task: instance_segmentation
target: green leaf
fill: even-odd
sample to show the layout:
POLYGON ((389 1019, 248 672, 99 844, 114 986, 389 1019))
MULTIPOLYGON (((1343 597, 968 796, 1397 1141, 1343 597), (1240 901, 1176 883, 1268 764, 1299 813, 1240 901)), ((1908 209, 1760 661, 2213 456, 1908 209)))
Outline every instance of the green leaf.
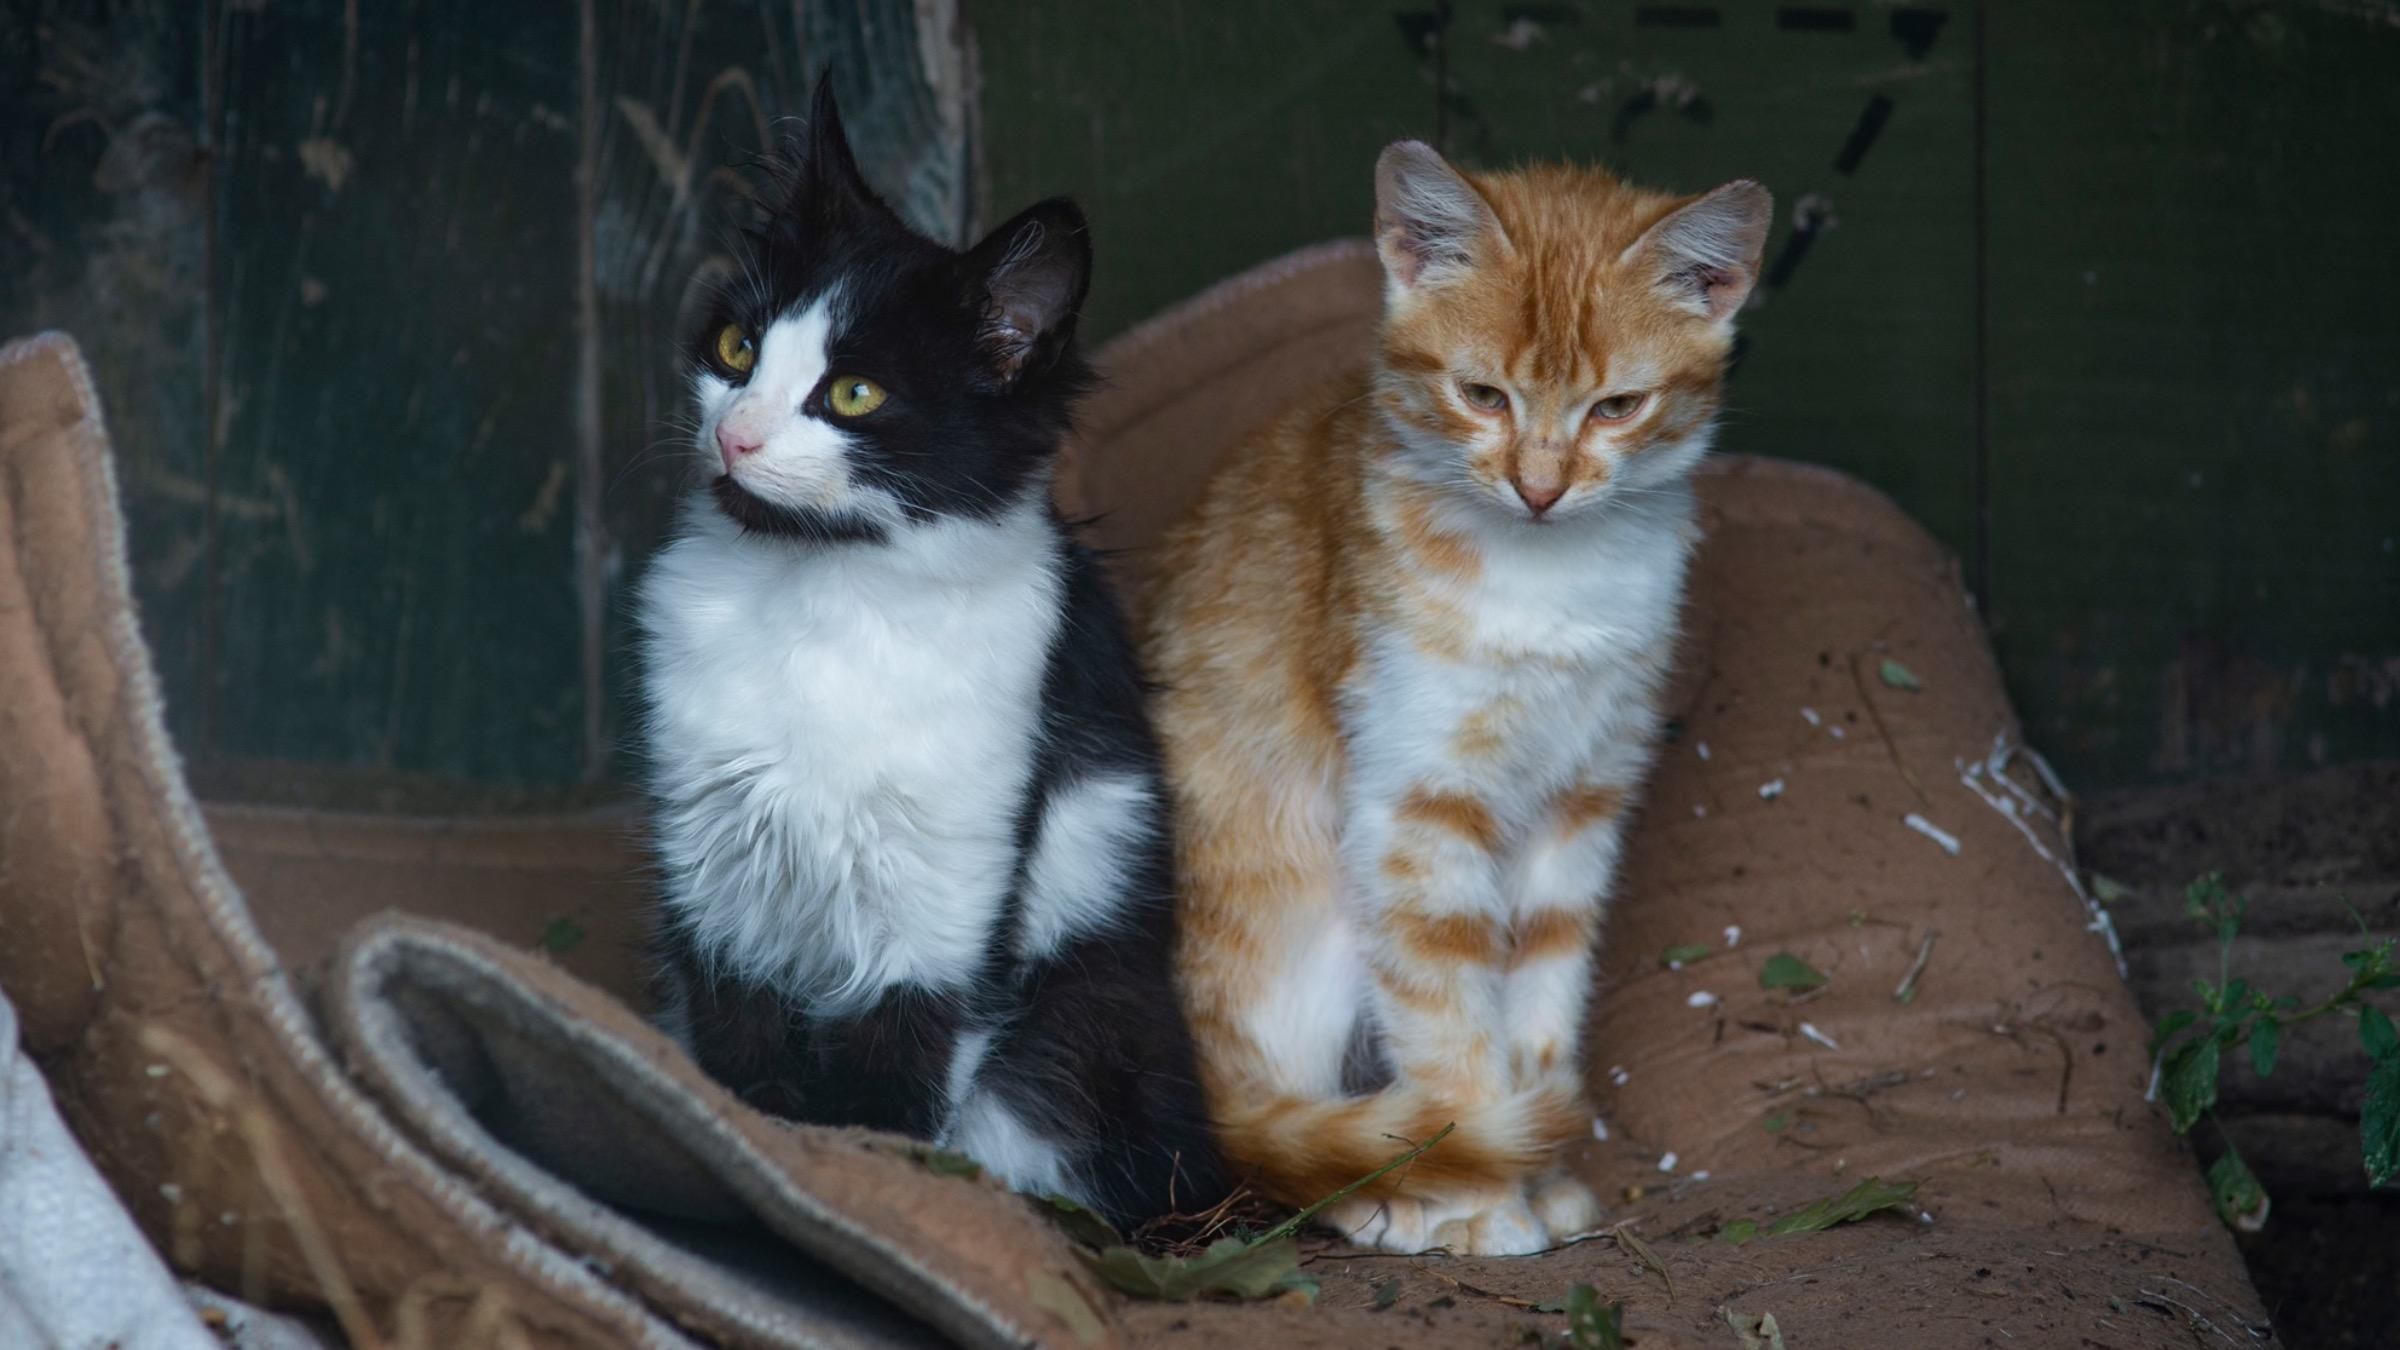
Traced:
POLYGON ((1571 1288, 1567 1302, 1568 1329, 1567 1340, 1577 1350, 1623 1350, 1624 1343, 1622 1326, 1623 1306, 1621 1302, 1602 1302, 1598 1293, 1591 1285, 1579 1283, 1571 1288))
POLYGON ((2363 972, 2373 964, 2378 953, 2372 949, 2363 949, 2343 953, 2340 959, 2344 966, 2354 971, 2363 972))
POLYGON ((1767 1237, 1780 1237, 1798 1233, 1818 1232, 1845 1223, 1857 1221, 1880 1211, 1903 1209, 1918 1188, 1915 1182, 1884 1183, 1880 1178, 1870 1177, 1839 1197, 1829 1197, 1774 1220, 1764 1230, 1767 1237))
POLYGON ((1123 1244, 1094 1253, 1077 1249, 1098 1278, 1119 1291, 1140 1298, 1174 1303, 1214 1296, 1256 1301, 1308 1285, 1299 1275, 1299 1247, 1290 1236, 1261 1242, 1226 1236, 1193 1257, 1151 1256, 1123 1244))
POLYGON ((1122 1244, 1123 1239, 1110 1224, 1093 1211, 1063 1195, 1051 1194, 1042 1198, 1051 1209, 1051 1217, 1072 1240, 1090 1247, 1099 1248, 1122 1244))
POLYGON ((2392 1182, 2400 1172, 2400 1057, 2377 1060, 2369 1074, 2361 1116, 2362 1155, 2370 1187, 2381 1187, 2392 1182))
POLYGON ((2154 1059, 2163 1047, 2177 1034, 2198 1020, 2198 1014, 2187 1009, 2170 1014, 2161 1020, 2150 1042, 2149 1055, 2154 1059))
POLYGON ((2280 1043, 2281 1025, 2279 1020, 2270 1015, 2259 1017, 2252 1028, 2249 1049, 2253 1070, 2261 1078, 2271 1076, 2275 1066, 2280 1043))
POLYGON ((2400 988, 2400 972, 2388 972, 2361 981, 2358 986, 2362 991, 2400 988))
POLYGON ((1705 944, 1694 943, 1671 946, 1663 951, 1660 959, 1663 966, 1672 967, 1693 964, 1711 955, 1712 948, 1705 944))
POLYGON ((1726 1225, 1717 1235, 1717 1241, 1732 1245, 1741 1245, 1755 1238, 1759 1229, 1755 1222, 1747 1219, 1741 1219, 1726 1225))
POLYGON ((1789 1127, 1792 1121, 1792 1114, 1786 1111, 1776 1113, 1770 1116, 1763 1122, 1765 1131, 1772 1134, 1779 1134, 1789 1127))
POLYGON ((1914 692, 1922 689, 1922 682, 1909 668, 1897 660, 1887 657, 1880 662, 1879 673, 1883 683, 1889 687, 1914 692))
POLYGON ((2251 989, 2245 980, 2237 977, 2228 984, 2223 992, 2221 1005, 2225 1010, 2237 1012, 2247 1006, 2251 997, 2251 989))
POLYGON ((1761 987, 1767 989, 1812 989, 1827 984, 1827 977, 1797 957, 1787 952, 1780 952, 1767 959, 1758 977, 1761 987))
POLYGON ((579 945, 586 936, 585 930, 571 918, 562 916, 549 920, 540 939, 542 949, 554 954, 562 954, 579 945))
POLYGON ((2221 1048, 2214 1038, 2201 1038, 2184 1044, 2170 1054, 2162 1070, 2162 1091, 2175 1133, 2185 1133, 2216 1102, 2221 1048))
POLYGON ((2241 1232, 2257 1232, 2264 1226, 2271 1206, 2269 1196, 2239 1154, 2229 1149, 2209 1170, 2208 1177, 2213 1200, 2221 1220, 2241 1232))
POLYGON ((1370 1307, 1374 1312, 1387 1310, 1396 1304, 1402 1291, 1402 1281, 1396 1277, 1384 1281, 1376 1286, 1370 1307))
POLYGON ((2359 1028, 2362 1044, 2371 1058, 2380 1063, 2400 1058, 2400 1036, 2389 1017, 2379 1009, 2370 1005, 2361 1005, 2359 1015, 2359 1028))
POLYGON ((2089 878, 2093 897, 2104 906, 2112 905, 2134 894, 2128 887, 2112 878, 2098 873, 2092 873, 2089 878))
POLYGON ((946 1149, 927 1146, 918 1151, 914 1155, 921 1164, 938 1175, 959 1177, 971 1180, 980 1178, 983 1170, 980 1164, 969 1156, 946 1149))

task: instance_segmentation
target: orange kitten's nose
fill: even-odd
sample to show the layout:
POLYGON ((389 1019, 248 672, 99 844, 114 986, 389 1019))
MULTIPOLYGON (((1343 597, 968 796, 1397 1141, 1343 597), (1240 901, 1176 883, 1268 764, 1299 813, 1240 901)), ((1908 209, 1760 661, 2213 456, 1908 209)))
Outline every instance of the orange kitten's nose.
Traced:
POLYGON ((1539 517, 1564 495, 1565 483, 1528 483, 1521 479, 1512 479, 1512 484, 1517 494, 1535 516, 1539 517))

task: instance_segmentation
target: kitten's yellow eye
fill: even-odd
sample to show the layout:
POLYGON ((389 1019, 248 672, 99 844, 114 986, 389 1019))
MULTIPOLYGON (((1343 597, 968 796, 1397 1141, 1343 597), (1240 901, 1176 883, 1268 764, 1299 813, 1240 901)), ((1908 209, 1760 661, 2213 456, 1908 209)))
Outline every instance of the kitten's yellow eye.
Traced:
POLYGON ((1595 420, 1607 422, 1623 421, 1633 416, 1645 407, 1649 398, 1648 393, 1626 393, 1597 400, 1591 409, 1591 417, 1595 420))
POLYGON ((862 377, 835 377, 829 388, 827 396, 828 407, 837 415, 848 418, 860 417, 872 412, 886 401, 887 393, 880 385, 862 377))
POLYGON ((756 361, 756 349, 750 337, 739 324, 727 324, 716 334, 715 353, 720 364, 727 370, 745 375, 751 371, 756 361))
POLYGON ((1461 394, 1470 404, 1488 411, 1497 411, 1506 407, 1509 401, 1506 392, 1492 385, 1473 382, 1461 382, 1459 387, 1461 394))

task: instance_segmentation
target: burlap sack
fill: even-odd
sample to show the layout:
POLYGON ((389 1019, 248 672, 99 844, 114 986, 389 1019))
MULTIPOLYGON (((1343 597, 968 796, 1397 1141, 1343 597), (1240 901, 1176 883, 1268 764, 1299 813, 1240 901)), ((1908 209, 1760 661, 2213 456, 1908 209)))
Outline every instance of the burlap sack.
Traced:
MULTIPOLYGON (((170 1259, 243 1293, 331 1305, 358 1343, 883 1344, 1440 1345, 1556 1338, 1572 1284, 1627 1301, 1627 1329, 1644 1348, 1745 1345, 1734 1325, 1771 1314, 1792 1347, 2265 1344, 2272 1334, 2184 1155, 2145 1100, 2144 1029, 2064 864, 2056 800, 2022 752, 1986 646, 1948 558, 1879 496, 1825 472, 1727 457, 1711 470, 1674 743, 1650 792, 1611 929, 1590 1074, 1605 1131, 1575 1158, 1630 1231, 1521 1261, 1375 1257, 1312 1246, 1315 1306, 1147 1305, 1102 1293, 1030 1207, 883 1140, 775 1125, 730 1102, 588 980, 629 995, 638 885, 625 817, 431 822, 191 805, 159 727, 152 681, 127 609, 104 434, 70 345, 50 337, 0 356, 0 971, 72 1121, 170 1259), (1815 1234, 1732 1243, 1711 1236, 1840 1193, 1868 1175, 1921 1183, 1905 1210, 1815 1234), (1759 987, 1765 959, 1787 951, 1831 978, 1803 1000, 1759 987), (583 936, 554 962, 527 952, 564 919, 583 936), (1674 971, 1660 954, 1694 942, 1713 953, 1674 971), (1883 660, 1904 664, 1923 688, 1887 684, 1883 660), (323 971, 321 997, 304 1004, 299 970, 323 971)), ((1364 353, 1378 298, 1371 255, 1339 244, 1241 276, 1115 343, 1063 494, 1130 572, 1224 447, 1294 393, 1364 353)))

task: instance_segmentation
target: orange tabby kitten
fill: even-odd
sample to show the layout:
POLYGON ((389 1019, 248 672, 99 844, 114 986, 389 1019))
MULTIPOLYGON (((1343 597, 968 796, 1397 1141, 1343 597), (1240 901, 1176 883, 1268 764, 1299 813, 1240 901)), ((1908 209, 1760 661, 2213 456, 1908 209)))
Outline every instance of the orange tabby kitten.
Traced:
POLYGON ((1317 1199, 1454 1121, 1456 1132, 1411 1166, 1327 1216, 1356 1239, 1396 1251, 1531 1252, 1594 1223, 1600 1210, 1587 1189, 1555 1169, 1559 1147, 1587 1127, 1578 1051, 1595 939, 1630 804, 1652 759, 1694 520, 1688 475, 1710 440, 1737 311, 1756 279, 1771 199, 1749 180, 1686 199, 1635 189, 1597 170, 1554 166, 1465 177, 1423 143, 1399 142, 1377 164, 1376 240, 1386 276, 1385 320, 1374 366, 1289 412, 1234 453, 1165 546, 1146 639, 1179 810, 1184 893, 1180 969, 1211 1105, 1229 1156, 1287 1203, 1317 1199))

